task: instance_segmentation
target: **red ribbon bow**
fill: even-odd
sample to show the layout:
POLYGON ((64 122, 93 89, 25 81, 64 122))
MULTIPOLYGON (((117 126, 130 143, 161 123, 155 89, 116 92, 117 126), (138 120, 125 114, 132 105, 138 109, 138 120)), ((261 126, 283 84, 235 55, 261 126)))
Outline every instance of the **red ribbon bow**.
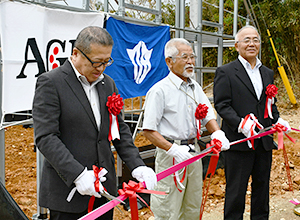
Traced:
POLYGON ((201 207, 200 208, 200 219, 202 219, 202 217, 206 201, 212 176, 216 173, 215 172, 218 162, 219 158, 219 152, 221 151, 222 143, 222 142, 216 139, 212 139, 211 142, 206 145, 206 149, 212 146, 214 147, 211 149, 213 154, 210 159, 209 165, 207 171, 203 184, 204 189, 203 190, 201 207), (206 188, 206 181, 209 174, 211 174, 210 175, 206 188))
POLYGON ((272 112, 272 105, 274 102, 274 98, 275 96, 278 92, 278 88, 273 84, 269 84, 266 89, 266 93, 267 97, 266 102, 264 116, 265 119, 266 117, 267 119, 268 115, 273 119, 272 112))
POLYGON ((130 206, 131 212, 131 216, 132 220, 137 220, 139 219, 138 214, 137 197, 144 203, 146 204, 148 208, 149 208, 148 204, 137 194, 137 192, 142 193, 149 193, 149 194, 153 193, 158 194, 165 195, 165 192, 156 191, 150 190, 145 189, 144 184, 141 182, 137 183, 131 180, 130 180, 127 185, 124 181, 123 184, 123 189, 119 189, 118 191, 119 195, 123 195, 125 194, 129 199, 130 206))
POLYGON ((121 95, 120 94, 116 95, 116 93, 114 93, 110 96, 108 96, 106 106, 108 107, 110 123, 110 127, 109 131, 108 140, 110 141, 114 139, 112 136, 112 130, 111 132, 112 126, 113 121, 114 119, 117 125, 118 130, 119 130, 119 126, 118 121, 115 116, 114 118, 113 115, 116 116, 120 113, 122 109, 124 104, 123 102, 123 98, 119 96, 121 95))
POLYGON ((96 192, 100 192, 100 181, 99 174, 103 168, 102 167, 98 168, 97 166, 93 165, 93 169, 95 177, 96 177, 96 181, 94 183, 95 188, 96 192))
POLYGON ((144 193, 148 191, 149 190, 145 190, 143 184, 139 182, 140 183, 133 182, 135 181, 130 180, 127 185, 124 181, 123 185, 123 189, 119 189, 118 191, 120 195, 121 195, 125 194, 129 199, 131 212, 131 216, 133 220, 135 220, 139 219, 138 214, 137 197, 141 198, 135 193, 139 192, 143 192, 144 193))
MULTIPOLYGON (((96 177, 96 181, 94 182, 95 190, 96 192, 100 192, 100 183, 101 185, 99 176, 100 172, 104 169, 102 167, 98 168, 97 166, 93 165, 93 169, 95 177, 96 177)), ((95 198, 95 196, 92 196, 89 201, 88 208, 88 212, 91 212, 93 209, 95 198)), ((104 176, 107 172, 106 170, 103 175, 104 176)), ((104 190, 106 190, 105 187, 104 190)))
POLYGON ((222 143, 220 140, 214 139, 212 141, 206 145, 206 148, 208 148, 212 146, 215 146, 212 148, 212 152, 213 154, 210 160, 210 161, 206 176, 209 174, 214 175, 217 165, 219 157, 219 152, 221 151, 222 143))
POLYGON ((195 113, 195 117, 197 121, 196 121, 198 125, 197 128, 197 137, 198 141, 201 136, 201 121, 199 121, 203 119, 207 116, 208 110, 208 106, 207 108, 206 104, 202 104, 200 103, 196 109, 195 113))
POLYGON ((110 113, 116 116, 117 115, 120 113, 123 108, 124 102, 123 104, 123 99, 124 98, 120 97, 120 94, 116 95, 115 91, 111 96, 108 96, 106 106, 107 106, 110 113))
POLYGON ((270 129, 272 130, 276 130, 278 134, 278 149, 282 149, 284 148, 283 141, 283 134, 285 134, 287 138, 288 138, 294 143, 295 143, 295 139, 294 139, 285 133, 283 132, 287 131, 287 128, 283 125, 279 123, 275 124, 277 125, 273 125, 274 127, 270 129))

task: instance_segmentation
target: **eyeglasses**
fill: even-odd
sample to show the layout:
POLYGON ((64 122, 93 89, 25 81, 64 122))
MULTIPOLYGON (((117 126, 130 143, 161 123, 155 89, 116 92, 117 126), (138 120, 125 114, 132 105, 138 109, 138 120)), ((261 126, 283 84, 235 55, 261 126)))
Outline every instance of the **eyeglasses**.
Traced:
POLYGON ((257 38, 252 39, 252 40, 247 38, 241 41, 237 41, 237 43, 242 42, 247 45, 248 45, 252 42, 255 44, 260 44, 260 40, 257 38))
POLYGON ((183 56, 170 56, 170 58, 179 58, 183 60, 185 62, 187 62, 189 58, 193 61, 194 60, 198 57, 194 54, 189 55, 185 54, 181 55, 183 56))
POLYGON ((105 62, 95 62, 91 61, 89 57, 82 51, 78 48, 77 49, 87 58, 94 68, 97 68, 103 65, 104 65, 104 67, 110 66, 114 61, 111 57, 109 57, 109 61, 105 62))

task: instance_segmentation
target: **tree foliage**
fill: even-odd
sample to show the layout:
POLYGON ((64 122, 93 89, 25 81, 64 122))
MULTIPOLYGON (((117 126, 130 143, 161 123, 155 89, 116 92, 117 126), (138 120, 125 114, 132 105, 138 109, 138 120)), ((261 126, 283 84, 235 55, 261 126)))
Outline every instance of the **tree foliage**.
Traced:
POLYGON ((275 70, 278 66, 267 33, 267 28, 269 29, 273 41, 280 61, 280 64, 284 66, 286 71, 290 78, 294 79, 299 78, 300 60, 300 30, 300 1, 288 0, 267 0, 259 2, 256 1, 255 7, 255 11, 258 16, 258 20, 261 27, 262 33, 262 38, 263 42, 262 47, 263 60, 265 64, 275 70))

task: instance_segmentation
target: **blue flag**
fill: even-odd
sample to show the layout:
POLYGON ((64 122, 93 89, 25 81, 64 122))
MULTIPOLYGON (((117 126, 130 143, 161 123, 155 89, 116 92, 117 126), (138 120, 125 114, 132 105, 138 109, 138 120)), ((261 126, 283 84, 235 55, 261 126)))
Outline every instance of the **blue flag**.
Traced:
POLYGON ((143 26, 127 23, 110 17, 107 22, 106 29, 111 35, 114 41, 114 45, 112 51, 112 58, 114 59, 114 63, 110 66, 106 68, 105 73, 112 77, 115 81, 120 94, 124 99, 146 95, 147 91, 157 82, 166 76, 169 71, 165 62, 164 51, 164 47, 166 43, 170 38, 170 30, 169 26, 156 26, 152 27, 148 26, 143 26))

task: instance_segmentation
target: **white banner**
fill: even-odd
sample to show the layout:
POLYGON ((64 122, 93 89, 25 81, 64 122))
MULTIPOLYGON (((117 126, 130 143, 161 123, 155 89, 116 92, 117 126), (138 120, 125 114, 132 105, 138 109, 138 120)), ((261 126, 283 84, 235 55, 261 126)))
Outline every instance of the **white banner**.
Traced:
POLYGON ((3 64, 2 103, 2 108, 3 114, 6 114, 21 111, 31 110, 37 76, 58 66, 63 63, 65 59, 71 55, 72 50, 72 46, 79 32, 85 27, 90 25, 103 27, 104 13, 88 12, 72 12, 67 10, 51 9, 36 5, 17 2, 6 1, 0 3, 0 26, 1 48, 3 64))

